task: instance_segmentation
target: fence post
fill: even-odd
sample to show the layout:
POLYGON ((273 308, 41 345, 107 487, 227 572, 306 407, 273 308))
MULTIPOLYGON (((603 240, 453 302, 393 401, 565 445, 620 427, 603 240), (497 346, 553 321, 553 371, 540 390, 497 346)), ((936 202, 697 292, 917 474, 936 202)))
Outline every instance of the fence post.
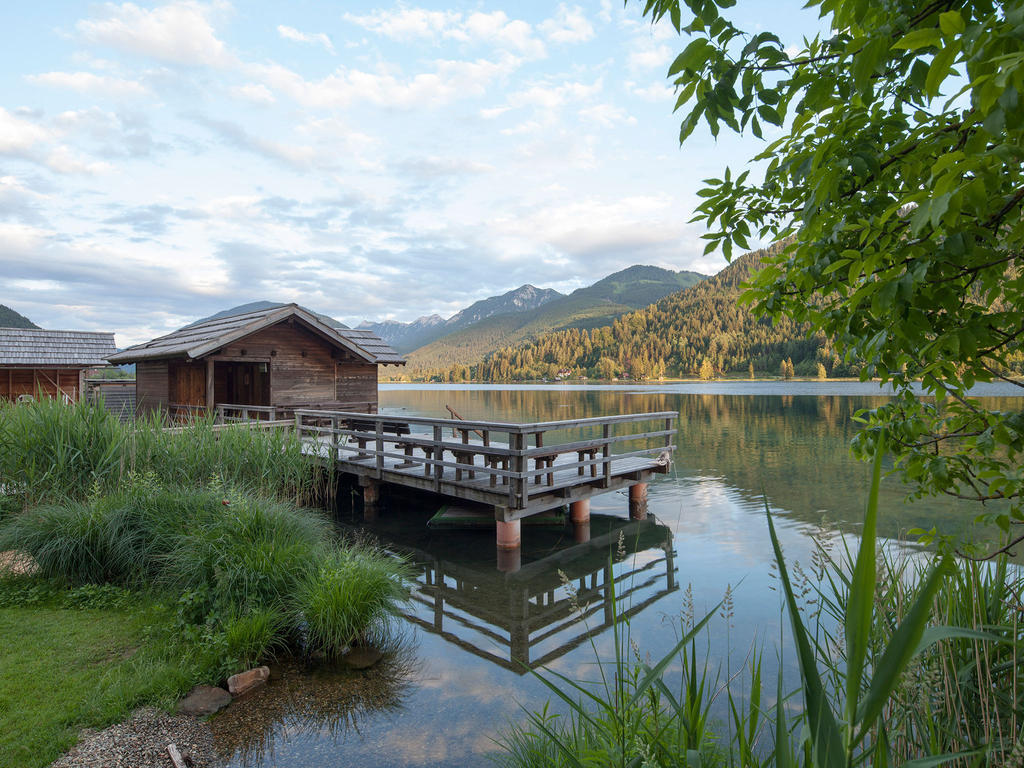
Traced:
MULTIPOLYGON (((527 459, 522 453, 525 447, 525 434, 521 432, 512 433, 510 441, 516 453, 512 456, 513 468, 515 475, 515 482, 510 485, 518 496, 518 508, 523 509, 528 505, 529 489, 528 479, 525 475, 525 469, 527 465, 527 459)), ((516 508, 515 501, 512 508, 516 508)))
MULTIPOLYGON (((432 455, 435 462, 443 461, 444 451, 440 446, 443 440, 442 428, 439 426, 433 426, 433 439, 434 443, 432 455)), ((434 463, 434 492, 439 491, 440 479, 443 474, 443 466, 439 463, 434 463)))
POLYGON ((604 441, 602 448, 603 486, 605 488, 610 487, 610 483, 612 474, 611 465, 611 450, 610 435, 611 425, 607 423, 603 425, 602 434, 604 441))
POLYGON ((341 458, 339 455, 339 445, 338 422, 336 416, 332 415, 330 419, 332 455, 335 462, 341 458))
POLYGON ((384 465, 384 452, 383 429, 383 422, 378 418, 376 421, 376 463, 377 479, 381 478, 384 465))

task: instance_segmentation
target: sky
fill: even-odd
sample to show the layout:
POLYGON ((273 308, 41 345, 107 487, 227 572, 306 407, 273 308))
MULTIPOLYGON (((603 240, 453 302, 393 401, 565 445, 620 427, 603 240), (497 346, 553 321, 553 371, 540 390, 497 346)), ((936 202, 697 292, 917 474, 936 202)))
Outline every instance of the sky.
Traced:
MULTIPOLYGON (((48 2, 3 4, 0 17, 5 33, 0 58, 0 300, 44 327, 114 331, 119 346, 145 341, 224 308, 259 299, 299 303, 353 325, 365 320, 410 320, 434 312, 446 317, 476 301, 529 283, 568 292, 634 263, 713 273, 726 264, 718 254, 703 255, 702 229, 690 221, 702 179, 744 164, 759 148, 754 138, 698 133, 681 149, 667 67, 686 43, 667 23, 651 26, 637 1, 404 3, 227 0, 123 3, 48 2)), ((815 33, 816 20, 791 1, 740 0, 738 17, 751 31, 781 26, 787 46, 815 33)))

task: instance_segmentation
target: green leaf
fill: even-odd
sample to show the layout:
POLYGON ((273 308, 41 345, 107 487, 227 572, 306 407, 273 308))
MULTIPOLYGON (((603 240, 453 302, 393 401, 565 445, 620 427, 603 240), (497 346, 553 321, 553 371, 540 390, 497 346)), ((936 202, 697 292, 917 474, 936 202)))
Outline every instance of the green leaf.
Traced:
POLYGON ((927 28, 923 29, 916 29, 907 34, 891 46, 895 49, 915 50, 929 46, 936 46, 940 44, 942 39, 940 30, 936 28, 927 28))
POLYGON ((709 57, 709 52, 714 49, 706 38, 696 38, 675 58, 668 71, 668 78, 673 76, 684 70, 695 71, 702 67, 709 57))
POLYGON ((801 619, 799 608, 792 586, 767 502, 765 508, 770 536, 789 614, 803 682, 806 717, 810 728, 810 737, 816 757, 815 764, 821 768, 844 768, 846 763, 840 733, 819 675, 815 656, 812 650, 808 633, 801 619))
POLYGON ((903 621, 893 634, 875 667, 870 686, 857 718, 857 741, 864 737, 880 715, 888 698, 899 685, 901 676, 909 661, 916 655, 930 615, 932 601, 942 582, 949 566, 944 560, 931 569, 922 588, 903 621))
POLYGON ((944 47, 934 58, 929 68, 925 86, 926 93, 933 98, 938 95, 942 83, 951 71, 951 66, 959 51, 959 46, 951 44, 944 47))
POLYGON ((960 12, 956 10, 941 13, 939 17, 939 23, 942 34, 951 37, 955 35, 962 34, 965 30, 965 24, 960 12))
POLYGON ((883 457, 885 453, 884 441, 881 437, 875 446, 875 456, 872 470, 871 483, 859 549, 850 583, 845 620, 845 629, 847 653, 846 698, 846 721, 852 723, 858 708, 863 672, 866 664, 872 625, 872 616, 877 578, 876 567, 876 545, 879 490, 883 457))

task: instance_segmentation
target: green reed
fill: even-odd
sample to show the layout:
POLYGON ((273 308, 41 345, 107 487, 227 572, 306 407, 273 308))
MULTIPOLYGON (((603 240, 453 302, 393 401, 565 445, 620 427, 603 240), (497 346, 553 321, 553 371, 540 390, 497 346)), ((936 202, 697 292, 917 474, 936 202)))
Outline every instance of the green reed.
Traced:
POLYGON ((36 402, 23 404, 0 403, 0 484, 7 497, 17 496, 25 507, 49 501, 81 500, 95 491, 114 493, 129 475, 151 473, 165 484, 183 487, 204 485, 213 473, 230 483, 262 495, 272 495, 310 504, 324 489, 325 479, 319 467, 303 455, 299 437, 284 430, 251 429, 245 425, 215 429, 212 418, 198 419, 181 430, 166 430, 162 419, 155 415, 124 424, 95 403, 83 402, 67 405, 44 398, 36 402))
POLYGON ((773 704, 763 703, 760 653, 752 652, 748 673, 736 691, 738 676, 728 677, 723 685, 694 641, 717 609, 686 629, 680 642, 655 664, 641 657, 638 649, 628 659, 628 624, 615 609, 615 658, 596 665, 614 670, 612 685, 603 671, 599 683, 579 683, 549 670, 538 676, 567 709, 567 715, 553 715, 547 706, 501 736, 498 763, 511 766, 707 766, 851 768, 855 766, 1020 765, 1024 762, 1024 743, 1021 739, 1024 637, 1020 625, 1022 578, 1003 561, 989 567, 940 555, 895 559, 877 546, 878 496, 883 451, 877 451, 861 538, 856 553, 846 550, 838 560, 819 552, 817 582, 797 568, 801 583, 795 588, 769 512, 765 512, 801 677, 799 689, 785 692, 780 667, 773 704), (722 695, 729 705, 726 728, 710 726, 712 705, 722 695), (673 691, 663 677, 672 663, 681 668, 680 683, 673 691), (813 611, 807 611, 806 595, 812 595, 813 611))

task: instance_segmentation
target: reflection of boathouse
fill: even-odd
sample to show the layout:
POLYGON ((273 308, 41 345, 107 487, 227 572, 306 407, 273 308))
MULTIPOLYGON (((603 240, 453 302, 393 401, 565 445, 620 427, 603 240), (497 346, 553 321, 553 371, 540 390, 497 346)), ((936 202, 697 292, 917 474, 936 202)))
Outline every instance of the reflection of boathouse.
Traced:
MULTIPOLYGON (((413 590, 414 606, 405 615, 411 622, 478 656, 520 674, 551 662, 612 625, 611 587, 613 579, 619 615, 627 619, 677 588, 671 530, 651 517, 641 521, 596 514, 592 516, 589 542, 555 545, 539 559, 525 560, 517 571, 506 573, 496 570, 492 554, 481 560, 472 560, 472 534, 449 531, 427 543, 402 541, 407 525, 389 525, 382 519, 371 528, 382 536, 385 546, 407 556, 418 574, 413 590)), ((563 532, 531 531, 531 539, 569 539, 563 532)))

